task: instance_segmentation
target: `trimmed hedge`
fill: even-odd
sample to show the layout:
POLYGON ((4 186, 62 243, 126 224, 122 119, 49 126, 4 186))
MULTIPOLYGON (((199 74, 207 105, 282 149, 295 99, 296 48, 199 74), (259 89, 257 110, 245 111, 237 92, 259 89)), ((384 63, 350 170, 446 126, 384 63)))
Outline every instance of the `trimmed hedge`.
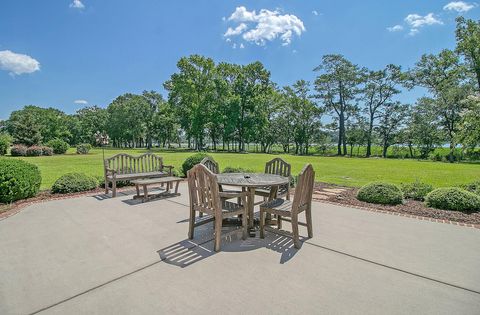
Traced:
POLYGON ((25 145, 15 145, 11 148, 11 152, 10 150, 12 156, 26 156, 27 148, 25 145))
POLYGON ((378 204, 395 205, 403 203, 403 194, 401 190, 395 185, 389 183, 379 182, 375 182, 364 185, 358 192, 357 195, 357 199, 361 201, 378 204))
POLYGON ((204 153, 197 153, 193 155, 192 155, 185 160, 182 165, 182 170, 184 175, 186 176, 188 171, 192 168, 197 164, 198 164, 206 157, 210 157, 208 154, 204 153))
POLYGON ((65 154, 67 151, 69 147, 69 144, 66 142, 60 139, 56 138, 57 139, 53 139, 47 142, 47 146, 51 147, 52 148, 54 153, 57 154, 65 154))
POLYGON ((9 203, 18 200, 35 196, 39 190, 41 182, 41 175, 37 166, 21 160, 15 159, 0 159, 0 203, 9 203))
POLYGON ((432 191, 433 190, 433 186, 429 184, 418 181, 416 181, 412 183, 401 184, 401 189, 403 193, 405 198, 412 199, 420 201, 424 201, 426 195, 432 191))
POLYGON ((7 153, 7 151, 11 144, 11 138, 9 135, 5 134, 0 134, 0 155, 6 155, 7 153))
POLYGON ((448 210, 460 211, 465 212, 473 212, 480 211, 480 196, 476 194, 458 187, 449 187, 445 188, 439 188, 434 190, 427 195, 425 199, 425 202, 427 206, 439 209, 448 210))
POLYGON ((96 178, 82 173, 68 173, 63 175, 55 181, 52 187, 52 193, 57 193, 61 194, 79 192, 86 191, 94 189, 98 187, 98 182, 96 178))
POLYGON ((79 154, 88 154, 92 147, 91 145, 87 143, 82 143, 84 144, 78 144, 76 147, 76 153, 79 154))
POLYGON ((40 146, 32 146, 27 148, 26 153, 27 156, 41 156, 43 153, 43 148, 40 146))

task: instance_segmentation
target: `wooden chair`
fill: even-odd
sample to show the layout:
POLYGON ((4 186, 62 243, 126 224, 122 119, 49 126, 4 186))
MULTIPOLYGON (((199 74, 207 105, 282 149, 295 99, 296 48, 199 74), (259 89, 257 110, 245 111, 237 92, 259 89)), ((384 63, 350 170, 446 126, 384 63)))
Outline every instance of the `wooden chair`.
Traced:
POLYGON ((207 167, 201 164, 197 164, 187 173, 190 203, 190 214, 188 235, 189 239, 193 239, 194 235, 194 228, 209 222, 214 222, 214 227, 215 239, 214 250, 219 252, 221 241, 221 232, 223 219, 241 215, 242 217, 243 235, 243 239, 246 239, 248 231, 247 216, 247 192, 240 192, 236 193, 228 192, 220 192, 218 182, 215 174, 210 171, 207 167), (195 221, 197 211, 201 214, 210 214, 212 218, 195 221), (235 203, 221 200, 221 198, 238 198, 242 198, 242 204, 235 203))
POLYGON ((215 174, 219 174, 220 173, 219 168, 219 164, 214 160, 210 157, 206 156, 200 163, 200 164, 205 165, 211 172, 215 174))
MULTIPOLYGON (((274 174, 279 175, 290 178, 291 174, 291 165, 282 159, 280 158, 276 158, 266 163, 265 170, 265 174, 274 174)), ((290 184, 286 184, 279 187, 277 193, 277 198, 281 198, 286 197, 287 200, 290 200, 290 184)), ((255 195, 262 196, 264 199, 264 201, 271 196, 271 187, 266 187, 264 188, 260 188, 255 190, 255 195)))
POLYGON ((264 239, 265 218, 265 214, 269 213, 272 214, 277 215, 277 224, 279 229, 281 225, 281 221, 286 221, 291 222, 294 245, 296 249, 300 248, 299 235, 299 225, 306 226, 307 228, 309 238, 313 237, 311 206, 315 173, 311 164, 307 164, 303 169, 299 175, 293 201, 278 198, 260 205, 260 237, 264 239), (305 210, 306 219, 307 223, 299 222, 298 219, 298 215, 305 210), (285 217, 291 218, 287 220, 285 217))

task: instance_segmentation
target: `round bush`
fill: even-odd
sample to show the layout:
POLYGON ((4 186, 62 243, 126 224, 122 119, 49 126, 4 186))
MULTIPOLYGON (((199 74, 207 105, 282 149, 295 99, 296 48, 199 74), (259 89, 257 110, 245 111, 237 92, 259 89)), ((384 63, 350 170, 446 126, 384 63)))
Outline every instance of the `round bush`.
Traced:
POLYGON ((62 194, 86 191, 94 189, 98 187, 98 182, 96 178, 82 173, 68 173, 63 175, 55 181, 52 187, 52 193, 58 193, 62 194))
POLYGON ((436 189, 431 192, 426 196, 425 201, 426 205, 430 207, 446 210, 452 210, 456 211, 469 212, 480 211, 480 196, 476 195, 476 194, 457 187, 449 187, 447 188, 440 188, 436 189))
POLYGON ((53 149, 47 146, 43 146, 41 147, 42 151, 42 155, 47 156, 52 156, 53 154, 53 149))
POLYGON ((9 203, 18 200, 35 196, 38 192, 41 182, 41 176, 38 167, 25 161, 14 159, 0 159, 0 203, 9 203))
POLYGON ((357 194, 357 199, 363 201, 371 203, 380 204, 385 204, 392 205, 401 204, 403 200, 403 195, 401 190, 395 185, 389 183, 377 182, 367 184, 360 189, 357 194))
POLYGON ((182 167, 183 174, 186 176, 188 171, 195 165, 200 163, 205 157, 211 157, 205 153, 197 153, 189 157, 183 162, 182 167))
POLYGON ((461 189, 462 188, 466 190, 478 194, 476 195, 480 195, 480 180, 477 180, 475 181, 465 185, 462 185, 461 189))
POLYGON ((10 146, 11 142, 11 138, 9 135, 5 134, 0 134, 0 155, 6 155, 7 153, 7 151, 10 146))
POLYGON ((15 145, 11 148, 11 152, 10 150, 12 156, 26 156, 27 148, 25 145, 15 145))
POLYGON ((32 146, 27 148, 26 153, 27 156, 41 156, 43 154, 43 150, 42 147, 38 146, 32 146))
POLYGON ((412 199, 420 201, 423 201, 426 195, 433 190, 433 186, 429 184, 416 181, 416 182, 404 184, 401 184, 401 189, 403 193, 405 198, 412 199))
POLYGON ((86 143, 82 144, 79 144, 76 146, 76 150, 77 154, 88 154, 92 147, 90 144, 86 143))
POLYGON ((232 167, 228 166, 224 168, 223 173, 254 173, 254 171, 253 170, 240 167, 232 167))
POLYGON ((67 151, 69 147, 69 144, 66 142, 62 140, 57 138, 58 139, 53 139, 47 142, 47 146, 48 146, 52 148, 54 153, 57 154, 65 154, 67 151))

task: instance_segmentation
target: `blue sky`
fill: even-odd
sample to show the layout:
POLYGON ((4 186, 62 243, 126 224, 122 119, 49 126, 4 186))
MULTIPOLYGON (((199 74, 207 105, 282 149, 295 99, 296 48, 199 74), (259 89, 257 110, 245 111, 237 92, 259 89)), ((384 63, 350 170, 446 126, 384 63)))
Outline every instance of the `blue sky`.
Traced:
MULTIPOLYGON (((423 53, 438 53, 442 48, 454 48, 454 19, 459 14, 475 19, 480 19, 480 7, 470 1, 411 0, 317 1, 167 1, 145 0, 130 1, 116 0, 57 0, 47 1, 1 0, 0 8, 0 118, 7 119, 11 111, 28 104, 57 107, 71 114, 87 104, 105 107, 117 96, 126 92, 139 93, 143 90, 156 90, 164 93, 162 84, 176 69, 176 63, 180 57, 196 53, 211 57, 216 61, 225 61, 243 64, 259 60, 271 71, 272 79, 281 85, 290 84, 299 79, 313 80, 316 74, 311 70, 320 63, 323 54, 341 53, 355 63, 375 70, 393 62, 406 68, 411 67, 423 53)), ((419 91, 403 94, 402 101, 413 102, 419 91)))

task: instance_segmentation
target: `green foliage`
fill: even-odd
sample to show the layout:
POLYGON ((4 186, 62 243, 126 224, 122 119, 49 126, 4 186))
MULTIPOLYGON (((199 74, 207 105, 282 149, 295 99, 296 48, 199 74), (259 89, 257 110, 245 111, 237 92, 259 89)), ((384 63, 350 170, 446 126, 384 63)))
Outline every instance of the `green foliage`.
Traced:
POLYGON ((401 204, 403 200, 403 195, 401 190, 395 185, 389 183, 379 182, 374 182, 368 184, 364 186, 358 191, 357 198, 362 201, 378 204, 392 205, 401 204))
POLYGON ((76 150, 77 154, 88 154, 92 147, 89 143, 82 143, 84 144, 79 144, 76 146, 76 150))
POLYGON ((34 165, 18 159, 14 159, 0 158, 0 203, 9 203, 18 200, 35 196, 37 194, 41 184, 41 176, 38 167, 34 165))
POLYGON ((254 173, 255 171, 251 169, 247 168, 239 167, 234 167, 228 166, 223 169, 223 173, 254 173))
POLYGON ((425 202, 427 206, 440 209, 457 211, 468 212, 480 211, 480 196, 476 194, 458 187, 450 187, 446 188, 439 188, 434 190, 427 195, 425 199, 425 202))
POLYGON ((27 151, 27 147, 24 145, 14 145, 11 149, 11 155, 14 156, 26 156, 27 151))
POLYGON ((429 184, 421 182, 417 180, 415 182, 409 183, 402 183, 401 185, 401 189, 403 193, 405 198, 423 201, 426 195, 433 190, 433 186, 429 184))
POLYGON ((98 182, 96 178, 82 173, 67 173, 56 180, 52 187, 52 193, 58 193, 62 194, 86 191, 94 189, 98 187, 98 182))
POLYGON ((188 171, 194 166, 197 164, 198 164, 206 157, 211 157, 205 153, 197 153, 195 154, 190 156, 183 162, 182 167, 183 174, 186 176, 188 171))
POLYGON ((42 155, 45 156, 52 156, 53 154, 54 153, 52 148, 47 146, 43 146, 41 147, 42 151, 42 155))
POLYGON ((7 151, 11 144, 12 140, 10 136, 6 134, 0 134, 0 155, 6 155, 7 153, 7 151))
POLYGON ((461 188, 465 189, 465 190, 469 191, 478 195, 480 195, 480 180, 476 180, 476 181, 471 182, 467 184, 461 186, 461 188))
POLYGON ((65 154, 67 151, 69 147, 69 144, 66 142, 62 140, 57 138, 58 139, 53 139, 49 141, 48 141, 47 145, 52 148, 54 153, 57 154, 65 154))
POLYGON ((26 156, 41 156, 43 154, 43 150, 41 146, 31 146, 27 148, 26 152, 26 156))

